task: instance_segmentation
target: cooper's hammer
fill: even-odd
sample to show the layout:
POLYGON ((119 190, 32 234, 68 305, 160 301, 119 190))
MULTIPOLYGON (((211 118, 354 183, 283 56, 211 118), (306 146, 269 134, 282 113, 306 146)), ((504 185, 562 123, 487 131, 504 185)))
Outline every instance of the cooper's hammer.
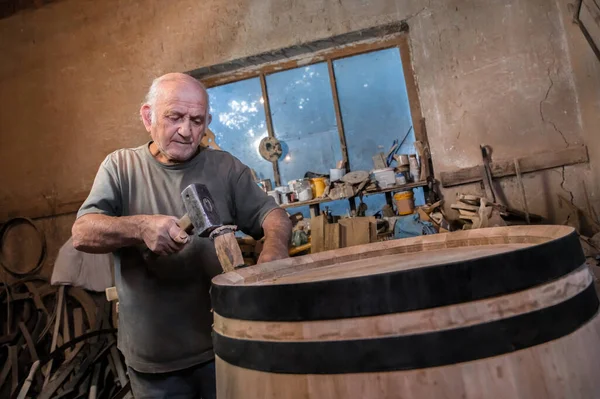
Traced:
POLYGON ((184 205, 187 213, 179 222, 179 226, 188 233, 192 230, 201 237, 209 237, 214 243, 217 255, 224 272, 228 272, 232 271, 236 268, 244 265, 243 257, 240 249, 234 234, 238 226, 230 225, 223 225, 211 195, 206 186, 202 184, 191 184, 184 189, 181 194, 184 205))
MULTIPOLYGON (((212 197, 206 186, 202 184, 191 184, 184 189, 181 194, 186 213, 178 222, 178 226, 188 234, 194 233, 201 237, 209 237, 214 243, 217 255, 224 272, 229 272, 238 267, 244 266, 244 262, 242 254, 234 234, 238 226, 230 225, 223 225, 212 197)), ((148 249, 144 253, 144 257, 148 262, 159 256, 148 249)))

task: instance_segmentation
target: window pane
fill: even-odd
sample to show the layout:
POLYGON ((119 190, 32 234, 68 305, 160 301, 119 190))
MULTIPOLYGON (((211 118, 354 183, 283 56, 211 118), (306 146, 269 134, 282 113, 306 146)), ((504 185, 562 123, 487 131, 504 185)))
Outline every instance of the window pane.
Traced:
POLYGON ((268 136, 260 81, 257 77, 208 89, 210 100, 211 111, 213 118, 210 128, 215 134, 216 143, 224 150, 229 152, 254 170, 260 179, 269 178, 274 185, 272 163, 261 157, 258 149, 261 139, 268 136))
POLYGON ((307 171, 328 174, 330 168, 334 168, 337 161, 342 160, 341 147, 339 139, 327 64, 321 63, 313 65, 275 73, 267 76, 266 80, 274 131, 275 136, 282 142, 283 154, 279 161, 279 166, 282 184, 286 183, 291 180, 303 177, 307 171))
MULTIPOLYGON (((342 117, 349 155, 350 166, 352 170, 373 170, 372 156, 379 152, 386 152, 391 148, 393 140, 397 139, 401 142, 412 125, 412 121, 399 50, 396 47, 340 59, 333 62, 342 117)), ((412 129, 398 153, 414 153, 414 133, 412 129)))

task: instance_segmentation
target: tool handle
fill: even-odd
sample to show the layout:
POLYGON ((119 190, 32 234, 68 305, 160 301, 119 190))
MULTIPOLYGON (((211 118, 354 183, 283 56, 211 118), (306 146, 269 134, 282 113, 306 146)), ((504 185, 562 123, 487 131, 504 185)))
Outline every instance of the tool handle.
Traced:
POLYGON ((244 266, 244 260, 241 251, 234 233, 232 232, 227 232, 213 237, 213 240, 218 258, 225 273, 230 272, 240 267, 244 266))
MULTIPOLYGON (((193 228, 193 225, 187 213, 182 217, 181 217, 177 223, 180 228, 188 234, 192 232, 193 228)), ((158 259, 159 255, 153 252, 148 248, 146 248, 143 253, 143 257, 146 262, 152 261, 158 259)))
POLYGON ((178 223, 177 223, 180 228, 188 234, 192 232, 193 228, 193 226, 192 222, 187 213, 184 216, 179 219, 178 223))

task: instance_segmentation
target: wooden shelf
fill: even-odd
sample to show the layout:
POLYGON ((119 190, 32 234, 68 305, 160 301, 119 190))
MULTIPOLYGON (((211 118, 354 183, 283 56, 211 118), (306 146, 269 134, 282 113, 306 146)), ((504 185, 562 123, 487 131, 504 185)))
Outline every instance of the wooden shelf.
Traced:
MULTIPOLYGON (((363 192, 363 195, 368 195, 382 194, 390 192, 399 191, 403 191, 415 188, 427 186, 427 181, 422 181, 403 185, 399 185, 382 189, 372 190, 363 192)), ((348 200, 357 196, 352 197, 346 197, 337 199, 325 198, 319 198, 308 201, 296 202, 285 204, 279 206, 284 209, 305 206, 311 206, 334 201, 339 200, 348 200)))

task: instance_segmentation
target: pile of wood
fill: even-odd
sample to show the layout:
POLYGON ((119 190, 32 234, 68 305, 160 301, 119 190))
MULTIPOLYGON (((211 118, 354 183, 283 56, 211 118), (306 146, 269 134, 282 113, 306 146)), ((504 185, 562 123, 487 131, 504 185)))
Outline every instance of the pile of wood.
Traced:
POLYGON ((369 173, 365 171, 354 171, 356 172, 351 172, 344 175, 341 181, 331 183, 329 187, 327 187, 324 193, 324 196, 334 200, 349 198, 357 195, 365 190, 376 188, 376 184, 371 181, 369 173))
POLYGON ((507 217, 507 212, 506 208, 498 204, 489 201, 485 198, 473 195, 463 194, 457 195, 457 202, 451 205, 451 208, 459 212, 459 218, 465 222, 462 229, 473 229, 500 226, 506 226, 505 222, 502 218, 503 213, 507 217))
POLYGON ((1 286, 0 302, 1 330, 3 334, 0 338, 0 398, 32 398, 44 399, 57 398, 128 398, 129 384, 124 363, 116 347, 116 330, 111 307, 99 293, 97 298, 80 288, 63 286, 51 286, 44 278, 29 276, 14 283, 1 286))

